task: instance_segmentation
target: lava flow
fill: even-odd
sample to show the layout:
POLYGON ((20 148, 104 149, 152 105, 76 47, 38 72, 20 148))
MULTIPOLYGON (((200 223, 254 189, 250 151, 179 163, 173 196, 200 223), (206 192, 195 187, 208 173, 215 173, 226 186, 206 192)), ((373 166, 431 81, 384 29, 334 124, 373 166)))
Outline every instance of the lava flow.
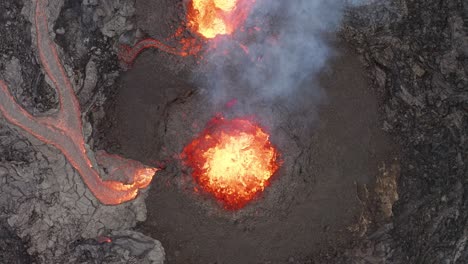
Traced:
POLYGON ((51 80, 59 98, 59 109, 54 113, 45 116, 37 117, 30 114, 20 105, 16 102, 9 90, 6 83, 0 80, 0 113, 7 121, 40 140, 55 147, 60 150, 70 163, 80 175, 87 186, 97 199, 104 204, 113 205, 132 200, 137 196, 139 190, 148 186, 158 169, 146 166, 138 162, 107 154, 101 150, 96 156, 97 163, 107 169, 112 179, 118 178, 123 181, 111 180, 103 180, 100 176, 100 171, 93 163, 88 155, 94 153, 87 149, 84 141, 80 107, 71 82, 61 63, 55 45, 49 37, 49 33, 47 13, 48 0, 36 0, 34 25, 36 30, 36 43, 40 61, 47 77, 51 80))
POLYGON ((239 209, 243 207, 267 186, 272 175, 279 169, 278 152, 269 140, 269 135, 258 125, 246 119, 236 119, 228 120, 218 117, 211 120, 203 132, 187 146, 183 150, 183 156, 185 163, 193 169, 192 175, 204 190, 211 193, 229 209, 239 209))

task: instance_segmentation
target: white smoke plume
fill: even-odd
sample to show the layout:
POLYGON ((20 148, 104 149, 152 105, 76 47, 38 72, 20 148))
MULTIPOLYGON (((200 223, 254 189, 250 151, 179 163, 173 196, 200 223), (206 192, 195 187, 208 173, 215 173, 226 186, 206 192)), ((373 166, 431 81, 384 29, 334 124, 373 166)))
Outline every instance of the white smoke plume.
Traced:
MULTIPOLYGON (((305 81, 312 81, 323 68, 333 54, 333 49, 326 39, 326 35, 336 31, 341 22, 345 8, 349 5, 364 1, 328 0, 256 0, 256 3, 245 26, 246 30, 239 32, 218 42, 216 48, 209 51, 205 56, 208 62, 203 71, 205 76, 203 84, 212 92, 214 102, 218 104, 229 100, 240 91, 245 95, 241 99, 254 103, 260 99, 273 101, 279 98, 296 97, 297 88, 305 81)), ((318 85, 305 92, 319 96, 321 92, 318 85)))

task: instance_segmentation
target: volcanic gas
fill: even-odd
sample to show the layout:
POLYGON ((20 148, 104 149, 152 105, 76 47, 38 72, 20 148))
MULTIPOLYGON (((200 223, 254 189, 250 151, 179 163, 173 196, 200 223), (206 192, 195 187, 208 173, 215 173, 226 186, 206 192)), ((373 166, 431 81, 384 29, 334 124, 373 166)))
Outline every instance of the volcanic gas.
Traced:
POLYGON ((192 175, 204 191, 212 194, 229 209, 239 209, 255 198, 255 196, 264 190, 272 176, 280 167, 278 159, 279 153, 270 141, 267 132, 257 124, 247 119, 240 118, 229 120, 222 117, 214 117, 207 125, 203 132, 182 150, 185 163, 193 169, 192 175))

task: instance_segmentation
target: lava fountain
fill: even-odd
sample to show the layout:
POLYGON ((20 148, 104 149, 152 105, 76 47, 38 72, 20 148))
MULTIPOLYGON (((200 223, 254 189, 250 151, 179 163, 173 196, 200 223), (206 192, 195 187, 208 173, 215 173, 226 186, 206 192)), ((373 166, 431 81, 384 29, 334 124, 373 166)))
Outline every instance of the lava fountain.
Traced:
POLYGON ((219 35, 230 35, 245 21, 255 0, 192 0, 189 6, 187 17, 188 23, 188 27, 192 32, 196 32, 204 37, 209 39, 214 38, 219 35))
POLYGON ((277 149, 271 144, 268 133, 258 125, 246 119, 236 119, 228 120, 221 117, 216 117, 211 120, 200 135, 184 148, 182 155, 186 164, 193 169, 192 176, 205 191, 212 194, 229 209, 240 209, 253 199, 256 195, 264 190, 273 174, 279 169, 280 165, 278 159, 279 154, 277 149))

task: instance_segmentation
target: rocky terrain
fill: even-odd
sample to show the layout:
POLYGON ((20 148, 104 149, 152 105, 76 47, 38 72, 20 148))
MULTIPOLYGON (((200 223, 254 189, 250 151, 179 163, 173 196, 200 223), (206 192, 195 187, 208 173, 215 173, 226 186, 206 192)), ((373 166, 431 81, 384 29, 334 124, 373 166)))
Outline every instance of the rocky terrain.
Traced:
MULTIPOLYGON (((357 234, 355 242, 324 250, 310 257, 293 256, 288 259, 289 263, 443 263, 461 264, 468 261, 468 4, 462 0, 439 1, 433 0, 370 0, 358 7, 349 8, 339 34, 340 38, 351 45, 360 55, 371 85, 371 91, 377 95, 381 129, 387 133, 398 146, 398 167, 387 167, 365 202, 367 209, 353 231, 357 234)), ((133 201, 116 206, 104 206, 97 201, 61 153, 9 124, 0 115, 0 263, 163 263, 165 256, 163 245, 140 228, 135 232, 137 224, 147 220, 146 191, 133 201)), ((100 133, 106 126, 107 110, 115 97, 118 78, 123 74, 117 55, 117 42, 132 42, 138 33, 134 24, 135 0, 50 0, 49 23, 66 71, 72 80, 81 107, 85 138, 90 148, 105 146, 118 151, 119 147, 105 141, 100 133)), ((58 104, 57 95, 42 71, 36 52, 32 8, 34 1, 0 0, 0 79, 6 81, 19 103, 33 115, 40 115, 54 110, 58 104)))
POLYGON ((399 200, 393 208, 394 217, 386 230, 380 230, 370 236, 369 245, 364 251, 374 256, 361 259, 373 264, 376 256, 380 256, 389 263, 466 263, 468 256, 467 240, 468 236, 467 192, 468 188, 468 39, 468 4, 463 1, 399 1, 378 1, 368 6, 352 10, 348 13, 347 22, 342 32, 344 38, 354 45, 364 58, 374 88, 381 98, 382 127, 391 134, 401 148, 401 173, 398 183, 399 200))

